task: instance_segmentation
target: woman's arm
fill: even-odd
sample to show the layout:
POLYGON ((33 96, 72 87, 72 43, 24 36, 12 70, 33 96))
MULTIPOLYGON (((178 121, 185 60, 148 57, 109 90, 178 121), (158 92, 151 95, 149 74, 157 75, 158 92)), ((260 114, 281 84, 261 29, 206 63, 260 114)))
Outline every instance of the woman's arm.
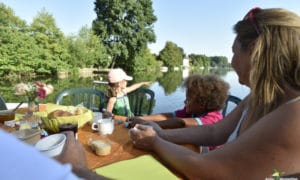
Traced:
POLYGON ((216 170, 223 171, 223 169, 218 169, 218 166, 213 167, 213 163, 202 158, 201 155, 182 146, 177 145, 167 141, 163 139, 156 135, 155 131, 151 128, 141 125, 136 125, 135 130, 130 130, 130 136, 135 147, 155 152, 165 162, 171 167, 181 174, 190 179, 211 179, 212 175, 216 170))
MULTIPOLYGON (((231 142, 226 144, 221 148, 209 152, 204 155, 198 155, 184 148, 166 141, 156 135, 152 128, 144 127, 139 127, 142 125, 136 125, 138 130, 130 131, 130 135, 133 142, 136 147, 153 151, 164 161, 170 166, 191 179, 263 179, 270 176, 275 169, 286 174, 292 174, 300 171, 300 165, 299 161, 300 157, 300 144, 297 142, 300 135, 300 103, 296 103, 280 107, 267 115, 260 119, 248 129, 241 133, 237 139, 231 142)), ((192 139, 196 137, 188 137, 192 139)))
POLYGON ((152 83, 150 82, 139 82, 141 83, 136 83, 128 87, 126 87, 126 92, 129 93, 139 88, 144 85, 150 86, 149 85, 152 83))
POLYGON ((161 128, 165 129, 169 129, 180 128, 189 127, 198 126, 198 125, 197 121, 193 118, 180 118, 174 117, 176 118, 173 118, 161 121, 156 121, 156 122, 161 128))

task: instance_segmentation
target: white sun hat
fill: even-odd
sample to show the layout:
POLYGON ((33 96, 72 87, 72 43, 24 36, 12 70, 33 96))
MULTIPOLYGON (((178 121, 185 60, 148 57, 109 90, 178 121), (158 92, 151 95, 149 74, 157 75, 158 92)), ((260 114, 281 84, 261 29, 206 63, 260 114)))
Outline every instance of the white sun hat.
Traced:
POLYGON ((117 68, 115 69, 111 69, 108 74, 108 79, 109 83, 115 83, 119 82, 123 80, 129 81, 133 79, 132 77, 127 75, 121 68, 117 68))

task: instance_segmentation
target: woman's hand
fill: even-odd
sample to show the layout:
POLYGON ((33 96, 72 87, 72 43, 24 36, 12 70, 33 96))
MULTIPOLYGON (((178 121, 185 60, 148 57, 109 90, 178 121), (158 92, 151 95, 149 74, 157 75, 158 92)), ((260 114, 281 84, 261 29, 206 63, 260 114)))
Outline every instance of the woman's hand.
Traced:
POLYGON ((134 146, 138 148, 150 151, 152 151, 154 147, 154 144, 157 138, 158 138, 156 133, 151 126, 150 126, 138 124, 133 127, 135 128, 130 129, 129 132, 130 138, 134 146))
POLYGON ((131 117, 133 118, 129 118, 129 128, 135 127, 136 124, 140 124, 150 126, 157 132, 161 131, 162 129, 157 123, 150 121, 146 121, 138 117, 131 117))

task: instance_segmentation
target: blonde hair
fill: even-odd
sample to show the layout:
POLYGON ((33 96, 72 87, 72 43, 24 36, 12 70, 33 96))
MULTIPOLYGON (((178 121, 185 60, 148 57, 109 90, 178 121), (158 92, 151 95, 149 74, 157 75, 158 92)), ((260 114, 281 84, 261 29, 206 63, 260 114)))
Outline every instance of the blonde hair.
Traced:
POLYGON ((277 8, 272 9, 261 9, 255 12, 252 18, 245 19, 237 23, 234 27, 234 29, 237 34, 237 40, 241 43, 244 50, 253 47, 251 58, 250 85, 251 91, 249 105, 249 117, 251 123, 245 126, 249 126, 254 122, 275 109, 279 106, 284 94, 284 87, 287 85, 295 89, 300 90, 300 17, 296 14, 286 10, 277 8), (254 28, 255 24, 259 30, 259 34, 254 28), (252 21, 254 17, 256 21, 252 21))
POLYGON ((106 96, 110 98, 111 97, 117 97, 117 94, 119 90, 120 85, 119 87, 119 83, 109 83, 107 88, 107 92, 106 96))

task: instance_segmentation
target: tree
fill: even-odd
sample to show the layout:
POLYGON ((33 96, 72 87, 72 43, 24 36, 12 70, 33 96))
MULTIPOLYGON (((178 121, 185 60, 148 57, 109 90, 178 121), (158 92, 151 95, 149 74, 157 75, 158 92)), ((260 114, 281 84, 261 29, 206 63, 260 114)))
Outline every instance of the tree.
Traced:
POLYGON ((175 43, 168 41, 165 46, 159 53, 158 59, 164 62, 163 63, 163 64, 168 67, 172 67, 181 66, 182 64, 183 59, 185 56, 183 49, 177 46, 175 43))
POLYGON ((156 60, 155 55, 151 54, 149 49, 147 48, 143 50, 142 49, 140 53, 136 55, 134 63, 134 72, 138 72, 141 71, 145 73, 146 72, 152 72, 159 68, 160 67, 158 62, 156 60), (156 68, 153 68, 154 67, 156 68))
POLYGON ((33 39, 30 35, 29 29, 25 22, 18 17, 14 15, 14 13, 12 9, 8 7, 1 3, 0 4, 0 55, 1 53, 0 60, 0 76, 7 75, 11 76, 20 75, 18 76, 25 75, 34 74, 35 70, 35 61, 37 61, 37 47, 33 39))
POLYGON ((141 51, 147 47, 147 43, 151 42, 155 42, 155 36, 153 28, 153 24, 157 19, 153 13, 152 2, 151 0, 96 0, 95 5, 95 10, 97 17, 93 22, 92 28, 102 41, 108 52, 117 66, 123 67, 126 71, 132 71, 134 67, 133 62, 136 56, 141 51))
POLYGON ((67 50, 67 43, 66 39, 64 35, 56 25, 55 20, 52 15, 48 13, 45 9, 42 9, 33 20, 31 27, 32 35, 38 45, 40 49, 39 54, 39 61, 35 63, 37 64, 36 71, 45 74, 57 74, 58 71, 63 70, 68 70, 71 66, 66 62, 70 56, 67 50))
POLYGON ((76 67, 100 67, 107 68, 111 62, 111 59, 106 52, 105 48, 102 44, 99 37, 97 35, 96 36, 92 30, 85 26, 80 29, 78 36, 72 36, 68 37, 68 47, 70 55, 69 63, 76 67))
POLYGON ((206 56, 206 55, 190 54, 189 57, 191 60, 191 64, 194 66, 198 67, 202 67, 206 68, 211 66, 211 61, 210 57, 206 56))
POLYGON ((213 64, 212 66, 224 67, 228 65, 228 62, 227 57, 223 56, 215 56, 211 57, 211 63, 213 64))

